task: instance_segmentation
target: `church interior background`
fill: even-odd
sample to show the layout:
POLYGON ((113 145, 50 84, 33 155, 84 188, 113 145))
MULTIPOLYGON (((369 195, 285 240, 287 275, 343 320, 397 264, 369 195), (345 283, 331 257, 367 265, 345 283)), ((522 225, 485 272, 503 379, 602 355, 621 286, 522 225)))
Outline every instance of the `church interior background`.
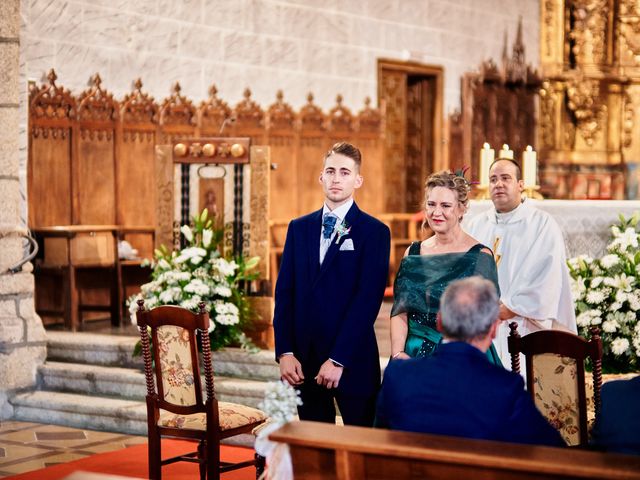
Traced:
POLYGON ((362 208, 389 223, 393 236, 392 266, 410 240, 418 237, 415 214, 420 211, 425 177, 433 171, 469 166, 471 179, 479 179, 484 142, 497 152, 507 143, 518 160, 528 145, 537 153, 539 194, 548 199, 612 201, 594 208, 603 216, 601 223, 589 223, 592 207, 574 205, 572 253, 604 241, 609 220, 637 209, 640 143, 640 4, 634 0, 372 0, 361 1, 259 0, 6 0, 0 3, 0 199, 0 419, 16 417, 15 394, 38 387, 38 372, 46 358, 50 325, 81 331, 86 320, 110 317, 114 326, 129 322, 122 302, 147 280, 139 263, 120 261, 115 240, 125 240, 147 259, 159 244, 173 244, 178 225, 205 207, 220 213, 225 228, 239 229, 228 248, 261 257, 254 306, 265 320, 254 334, 261 347, 271 346, 272 289, 288 220, 318 207, 322 197, 316 183, 321 155, 337 140, 349 140, 362 148, 364 185, 357 198, 362 208), (46 254, 9 273, 24 258, 27 232, 35 232, 46 254), (212 178, 196 175, 201 165, 219 163, 229 174, 212 178), (99 258, 70 257, 72 239, 99 258), (242 177, 229 161, 232 157, 249 168, 242 177), (87 267, 70 287, 74 266, 87 267), (580 240, 589 233, 601 242, 580 240), (238 156, 230 148, 241 145, 238 156))

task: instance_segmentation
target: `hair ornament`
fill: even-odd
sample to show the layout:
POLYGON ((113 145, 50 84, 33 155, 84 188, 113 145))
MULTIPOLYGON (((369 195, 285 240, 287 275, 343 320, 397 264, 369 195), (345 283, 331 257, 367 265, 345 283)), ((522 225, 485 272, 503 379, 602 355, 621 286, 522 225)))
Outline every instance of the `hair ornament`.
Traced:
POLYGON ((465 177, 466 172, 470 170, 470 166, 467 165, 462 167, 452 172, 450 172, 454 175, 463 179, 469 189, 473 185, 479 184, 479 182, 477 181, 471 181, 467 180, 466 175, 465 177))

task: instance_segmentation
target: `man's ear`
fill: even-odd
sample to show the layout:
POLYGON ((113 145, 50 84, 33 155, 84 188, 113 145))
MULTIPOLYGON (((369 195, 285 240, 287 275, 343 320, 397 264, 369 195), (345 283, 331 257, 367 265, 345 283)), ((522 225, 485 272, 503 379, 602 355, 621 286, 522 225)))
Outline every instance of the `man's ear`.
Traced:
POLYGON ((496 338, 497 330, 499 325, 501 321, 499 317, 493 322, 489 330, 489 335, 492 340, 496 338))
POLYGON ((323 183, 323 173, 325 172, 320 172, 320 174, 318 178, 319 183, 322 185, 323 183))
POLYGON ((519 179, 518 182, 519 191, 522 192, 524 191, 524 183, 523 179, 519 179))

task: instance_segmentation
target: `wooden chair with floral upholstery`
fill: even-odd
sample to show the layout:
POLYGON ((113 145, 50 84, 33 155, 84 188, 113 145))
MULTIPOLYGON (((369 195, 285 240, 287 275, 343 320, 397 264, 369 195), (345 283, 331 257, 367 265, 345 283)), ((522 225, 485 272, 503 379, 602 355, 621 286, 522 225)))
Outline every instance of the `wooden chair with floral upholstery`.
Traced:
POLYGON ((242 405, 217 401, 215 394, 211 351, 208 339, 209 316, 201 302, 198 314, 177 306, 160 306, 151 310, 145 310, 143 300, 138 300, 137 323, 140 330, 147 392, 149 479, 161 479, 161 466, 180 461, 187 461, 200 463, 200 479, 219 479, 221 473, 256 464, 254 460, 233 464, 220 461, 220 440, 240 434, 249 433, 267 418, 262 411, 242 405), (198 441, 197 451, 166 459, 161 459, 161 441, 163 437, 191 439, 198 441), (206 400, 203 395, 200 371, 200 361, 203 365, 206 391, 206 400), (201 355, 198 349, 198 337, 207 339, 201 342, 201 355))
POLYGON ((517 331, 517 322, 511 322, 508 344, 512 365, 512 371, 520 373, 520 353, 524 354, 526 361, 527 388, 539 410, 560 433, 569 446, 587 446, 589 434, 589 412, 593 411, 597 417, 600 407, 600 394, 602 382, 601 360, 602 356, 602 344, 599 328, 592 327, 590 341, 569 332, 553 330, 542 330, 521 337, 517 331), (585 361, 589 357, 591 361, 593 380, 593 399, 587 398, 585 376, 585 361))

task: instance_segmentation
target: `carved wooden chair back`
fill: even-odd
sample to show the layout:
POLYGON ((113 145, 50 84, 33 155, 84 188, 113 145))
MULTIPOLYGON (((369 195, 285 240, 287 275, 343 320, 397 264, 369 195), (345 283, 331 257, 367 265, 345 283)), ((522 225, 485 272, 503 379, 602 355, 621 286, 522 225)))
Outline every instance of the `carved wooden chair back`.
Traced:
POLYGON ((250 433, 254 427, 264 422, 266 416, 259 410, 234 403, 218 402, 215 396, 211 350, 208 336, 209 316, 202 302, 198 314, 177 306, 160 306, 151 310, 145 310, 144 302, 140 299, 137 315, 137 323, 140 331, 147 389, 146 401, 147 405, 150 479, 161 479, 161 466, 179 461, 199 462, 201 479, 219 479, 220 473, 256 464, 254 460, 233 464, 220 461, 220 440, 243 433, 250 433), (165 460, 161 459, 161 437, 187 438, 198 441, 197 451, 165 460), (203 365, 206 397, 203 393, 199 364, 203 365), (203 352, 199 354, 199 343, 203 352))
POLYGON ((520 373, 520 353, 524 354, 526 361, 527 388, 539 410, 560 433, 569 446, 588 446, 589 424, 594 421, 600 410, 600 394, 602 382, 601 360, 602 356, 602 342, 597 328, 592 328, 590 341, 568 332, 548 330, 533 332, 521 338, 517 330, 517 322, 511 322, 508 343, 513 371, 520 373), (587 388, 585 380, 585 361, 588 357, 591 361, 593 380, 593 398, 587 396, 587 388), (595 412, 594 418, 589 419, 589 412, 595 412))

